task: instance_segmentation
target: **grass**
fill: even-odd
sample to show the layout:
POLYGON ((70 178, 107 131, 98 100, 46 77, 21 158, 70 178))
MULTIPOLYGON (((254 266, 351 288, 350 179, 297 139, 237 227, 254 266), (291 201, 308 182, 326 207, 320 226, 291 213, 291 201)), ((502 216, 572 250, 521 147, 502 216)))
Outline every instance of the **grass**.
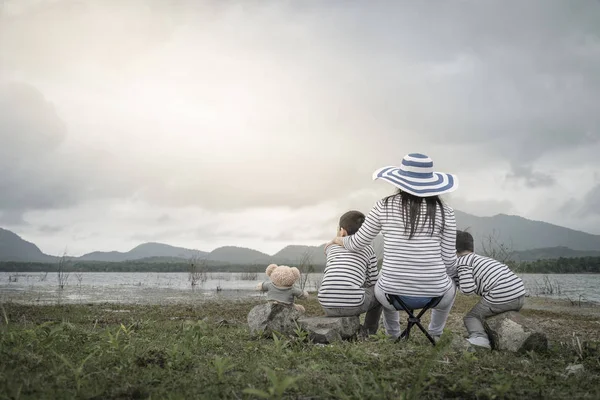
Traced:
MULTIPOLYGON (((600 356, 598 350, 600 317, 525 310, 528 316, 557 329, 549 331, 552 347, 546 354, 470 353, 458 350, 452 342, 462 340, 463 330, 461 318, 475 300, 460 295, 451 314, 441 345, 435 348, 427 344, 422 335, 414 333, 408 343, 392 343, 382 333, 364 341, 340 343, 326 346, 314 345, 299 331, 299 337, 251 338, 246 327, 246 315, 257 301, 155 306, 105 304, 38 306, 3 303, 0 316, 0 399, 190 399, 253 399, 257 398, 326 399, 437 399, 441 398, 490 399, 600 398, 600 356), (568 375, 565 368, 573 364, 583 364, 585 371, 568 375)), ((309 315, 323 315, 314 297, 301 302, 309 315)))

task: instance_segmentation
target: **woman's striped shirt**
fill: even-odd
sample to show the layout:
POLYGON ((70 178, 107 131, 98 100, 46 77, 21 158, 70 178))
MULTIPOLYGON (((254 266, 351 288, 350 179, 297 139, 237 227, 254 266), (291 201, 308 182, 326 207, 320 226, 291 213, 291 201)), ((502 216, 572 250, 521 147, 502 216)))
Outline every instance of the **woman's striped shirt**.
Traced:
POLYGON ((473 253, 467 255, 459 257, 457 263, 458 274, 460 285, 459 287, 460 291, 466 294, 475 293, 483 298, 490 303, 499 304, 507 303, 520 297, 527 294, 522 280, 510 270, 508 266, 496 260, 473 253))
POLYGON ((377 202, 366 218, 364 223, 356 234, 344 238, 344 247, 352 251, 359 251, 371 243, 380 232, 384 235, 384 257, 378 285, 386 293, 422 297, 433 297, 443 295, 453 284, 450 278, 456 276, 455 264, 456 260, 456 222, 453 209, 444 205, 445 225, 442 230, 441 206, 437 205, 433 236, 429 229, 429 219, 424 223, 427 208, 426 201, 421 204, 420 221, 413 237, 409 239, 409 235, 405 230, 405 223, 402 211, 400 196, 394 196, 386 203, 384 199, 377 202))
POLYGON ((377 258, 373 247, 369 245, 360 252, 351 252, 340 246, 334 244, 326 247, 326 266, 321 284, 318 293, 318 300, 323 307, 333 308, 338 307, 354 307, 361 306, 364 301, 364 287, 374 286, 376 282, 378 274, 377 263, 377 258))

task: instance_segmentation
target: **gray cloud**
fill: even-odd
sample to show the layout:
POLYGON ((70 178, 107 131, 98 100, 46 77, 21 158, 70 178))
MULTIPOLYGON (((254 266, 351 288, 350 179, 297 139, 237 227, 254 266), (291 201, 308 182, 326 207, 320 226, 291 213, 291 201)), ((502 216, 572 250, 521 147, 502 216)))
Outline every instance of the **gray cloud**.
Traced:
POLYGON ((177 6, 183 2, 170 2, 138 0, 108 4, 108 2, 95 0, 84 2, 76 0, 42 1, 30 2, 19 0, 6 0, 3 5, 3 11, 0 15, 0 63, 4 68, 15 69, 34 75, 44 74, 63 79, 78 79, 78 73, 73 74, 65 65, 71 62, 74 70, 89 68, 91 64, 101 65, 104 69, 102 73, 111 75, 115 79, 121 79, 119 69, 129 60, 168 40, 174 28, 184 22, 185 11, 177 6), (19 40, 14 40, 14 35, 18 35, 19 40))
POLYGON ((455 195, 451 197, 451 203, 454 209, 478 216, 492 216, 500 213, 511 214, 515 208, 513 202, 506 200, 496 200, 492 199, 486 200, 471 200, 455 195))
POLYGON ((160 224, 167 223, 172 221, 172 218, 167 214, 163 214, 156 218, 156 222, 160 224))
POLYGON ((10 211, 6 211, 0 212, 0 223, 6 226, 23 226, 28 223, 23 219, 23 211, 8 210, 10 211))
MULTIPOLYGON (((448 9, 442 20, 438 17, 440 5, 387 3, 385 9, 369 5, 369 11, 356 6, 342 9, 335 6, 308 8, 293 16, 294 30, 278 27, 278 36, 272 36, 258 27, 275 23, 275 18, 291 17, 291 11, 284 6, 250 7, 242 13, 247 34, 240 38, 240 44, 268 57, 265 61, 279 62, 273 78, 280 79, 280 73, 294 77, 327 101, 300 105, 292 100, 300 86, 290 86, 288 116, 269 115, 270 122, 259 125, 266 131, 281 125, 281 136, 293 136, 327 127, 325 137, 336 138, 334 143, 318 143, 322 136, 309 134, 294 149, 304 149, 304 155, 294 155, 291 145, 284 159, 275 160, 268 166, 258 164, 244 167, 253 176, 262 178, 255 191, 250 188, 242 175, 206 177, 201 182, 173 190, 150 186, 148 195, 160 202, 195 198, 206 207, 234 207, 287 204, 297 207, 327 198, 330 189, 350 192, 364 186, 364 177, 391 155, 398 161, 411 143, 478 144, 477 151, 509 161, 511 169, 507 176, 532 188, 551 186, 556 181, 551 174, 536 170, 536 161, 542 156, 600 143, 600 114, 595 110, 599 100, 600 82, 593 71, 600 70, 600 44, 592 16, 600 15, 593 5, 574 11, 560 2, 544 3, 542 7, 529 5, 518 11, 489 3, 481 5, 466 4, 448 9), (309 163, 306 156, 318 152, 337 160, 309 163), (216 188, 214 198, 194 196, 200 186, 216 188), (423 30, 421 26, 433 26, 437 29, 423 30), (286 117, 294 124, 283 124, 286 117), (316 165, 328 166, 317 171, 316 165), (325 22, 332 17, 336 23, 325 22)), ((230 14, 212 25, 219 32, 228 31, 224 23, 238 21, 230 14)))
POLYGON ((512 180, 520 180, 524 181, 525 185, 531 188, 548 187, 552 186, 556 184, 556 179, 549 174, 544 173, 537 171, 533 171, 532 167, 528 165, 514 165, 511 172, 507 174, 507 179, 512 180))
MULTIPOLYGON (((371 89, 365 98, 370 111, 377 113, 382 121, 387 121, 389 130, 410 129, 433 140, 478 144, 481 151, 509 160, 516 176, 522 166, 531 166, 541 155, 599 143, 600 115, 597 111, 600 89, 600 80, 594 71, 600 70, 600 8, 596 2, 582 2, 573 8, 560 1, 533 2, 513 7, 501 2, 485 2, 453 4, 425 3, 401 3, 368 13, 352 37, 363 36, 360 55, 369 61, 357 63, 348 67, 357 69, 355 76, 368 76, 371 89), (399 102, 406 97, 410 99, 407 105, 399 102), (421 29, 425 25, 436 29, 421 29)), ((549 182, 536 174, 532 184, 549 182)), ((348 51, 357 52, 356 45, 347 45, 348 51)))
MULTIPOLYGON (((518 209, 505 200, 480 200, 480 184, 461 178, 486 171, 496 197, 502 180, 519 183, 514 195, 560 187, 560 173, 547 168, 548 159, 556 159, 557 168, 600 168, 600 159, 572 156, 581 150, 600 146, 600 21, 598 2, 530 1, 515 5, 504 2, 379 2, 368 4, 337 1, 310 3, 286 2, 141 2, 55 1, 28 7, 11 0, 0 18, 0 75, 32 83, 3 86, 0 96, 0 167, 7 172, 0 179, 2 219, 20 220, 22 212, 70 206, 97 198, 134 199, 156 206, 205 208, 213 211, 284 206, 294 209, 338 199, 371 185, 371 171, 386 164, 398 164, 405 153, 418 150, 433 155, 438 168, 459 174, 464 211, 492 213, 518 209)), ((149 219, 165 226, 165 234, 174 234, 177 219, 159 213, 149 219)))
POLYGON ((30 209, 40 209, 72 205, 76 199, 69 179, 64 157, 61 153, 60 146, 66 137, 66 127, 62 119, 58 116, 52 103, 48 102, 39 91, 30 85, 14 83, 0 86, 0 168, 3 172, 0 176, 0 209, 9 215, 17 215, 21 212, 30 209))
POLYGON ((581 202, 581 205, 577 214, 582 217, 593 216, 600 216, 600 184, 596 184, 590 191, 586 193, 581 202))
POLYGON ((89 199, 118 195, 126 195, 132 182, 127 175, 122 174, 123 164, 110 159, 105 152, 83 146, 75 146, 67 141, 69 137, 66 124, 56 110, 54 104, 37 89, 31 85, 19 82, 10 82, 4 84, 0 83, 0 168, 3 172, 0 176, 0 209, 2 221, 7 224, 16 225, 24 223, 22 214, 27 211, 70 207, 89 199))
POLYGON ((65 227, 64 226, 52 225, 43 225, 38 228, 39 233, 40 232, 46 234, 55 234, 64 231, 65 227))

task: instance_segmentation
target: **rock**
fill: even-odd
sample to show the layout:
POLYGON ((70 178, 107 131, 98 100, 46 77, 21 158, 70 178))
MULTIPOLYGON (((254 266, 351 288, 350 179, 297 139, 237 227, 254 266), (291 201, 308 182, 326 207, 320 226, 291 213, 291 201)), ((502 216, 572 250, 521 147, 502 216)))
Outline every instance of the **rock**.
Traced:
POLYGON ((485 328, 490 340, 493 349, 498 350, 504 350, 513 352, 540 351, 544 351, 548 349, 548 341, 546 335, 533 323, 529 321, 518 312, 511 311, 496 315, 487 319, 484 324, 485 328))
POLYGON ((310 317, 300 318, 298 322, 301 328, 310 333, 309 338, 315 343, 331 343, 337 341, 353 339, 357 337, 360 331, 360 323, 358 315, 351 317, 310 317))
POLYGON ((454 351, 461 352, 475 352, 476 350, 466 339, 460 335, 458 335, 454 334, 450 342, 450 346, 454 351))
POLYGON ((575 374, 585 371, 584 365, 582 364, 578 364, 574 365, 568 365, 566 369, 567 375, 575 374))
POLYGON ((251 335, 264 335, 268 337, 272 336, 273 332, 277 332, 287 336, 292 335, 297 327, 296 322, 301 315, 299 311, 295 309, 293 305, 289 305, 272 302, 258 305, 252 308, 248 315, 247 320, 251 335))

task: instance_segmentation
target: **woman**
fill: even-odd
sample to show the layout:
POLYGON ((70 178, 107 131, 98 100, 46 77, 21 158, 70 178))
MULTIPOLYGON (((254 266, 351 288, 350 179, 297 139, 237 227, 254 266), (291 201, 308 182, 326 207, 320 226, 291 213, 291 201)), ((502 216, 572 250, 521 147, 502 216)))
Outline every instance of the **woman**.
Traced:
POLYGON ((386 293, 400 296, 409 307, 420 308, 434 297, 443 296, 442 300, 432 311, 429 333, 437 340, 441 335, 456 294, 456 288, 450 277, 456 276, 456 223, 453 209, 443 204, 439 195, 453 191, 458 187, 458 181, 455 175, 433 172, 433 161, 424 154, 413 153, 404 157, 400 167, 387 167, 376 170, 372 179, 383 179, 398 188, 398 192, 377 202, 358 231, 353 235, 335 239, 331 242, 342 246, 351 251, 358 251, 371 243, 381 231, 384 239, 384 257, 380 276, 375 289, 375 295, 384 308, 384 324, 387 334, 395 338, 400 335, 399 313, 386 298, 386 293))

